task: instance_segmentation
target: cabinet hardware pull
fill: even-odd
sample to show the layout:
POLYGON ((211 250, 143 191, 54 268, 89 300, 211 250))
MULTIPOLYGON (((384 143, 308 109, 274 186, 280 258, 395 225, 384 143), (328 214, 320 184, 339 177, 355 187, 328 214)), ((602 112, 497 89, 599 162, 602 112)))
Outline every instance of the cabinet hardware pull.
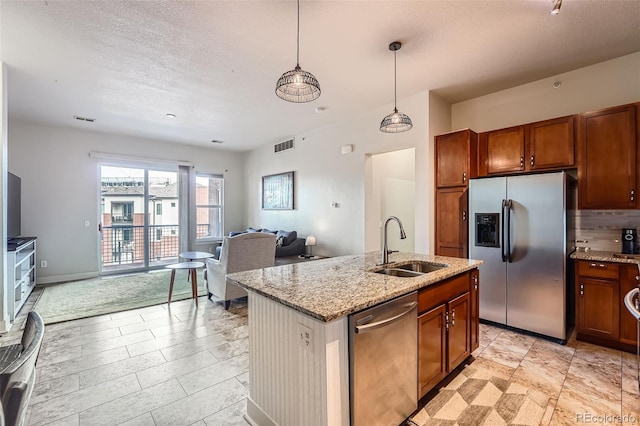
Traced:
POLYGON ((584 286, 581 282, 580 287, 580 295, 583 296, 584 294, 584 286))
POLYGON ((523 168, 524 166, 524 157, 521 156, 520 159, 520 168, 523 168))
POLYGON ((449 328, 449 314, 447 310, 445 313, 445 328, 448 332, 449 328))
POLYGON ((590 263, 590 267, 595 267, 598 266, 594 263, 590 263))
POLYGON ((463 177, 462 179, 463 183, 466 183, 466 172, 463 172, 463 177))
POLYGON ((463 211, 462 214, 462 220, 465 221, 466 221, 467 214, 466 211, 463 211))
POLYGON ((455 324, 455 309, 452 309, 452 310, 451 319, 452 317, 451 324, 452 328, 455 324))
POLYGON ((608 267, 604 264, 598 264, 598 267, 601 268, 606 268, 608 267))
POLYGON ((636 281, 640 281, 640 275, 639 275, 635 277, 636 281))
POLYGON ((635 190, 631 190, 630 193, 630 200, 633 201, 635 200, 635 190))
POLYGON ((531 155, 530 161, 530 165, 533 166, 534 166, 534 155, 531 155))

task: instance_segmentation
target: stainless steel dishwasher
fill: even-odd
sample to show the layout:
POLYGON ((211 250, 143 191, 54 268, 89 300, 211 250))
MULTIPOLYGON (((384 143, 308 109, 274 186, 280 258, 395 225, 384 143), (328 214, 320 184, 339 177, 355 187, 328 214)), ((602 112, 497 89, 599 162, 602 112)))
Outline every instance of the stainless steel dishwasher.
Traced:
POLYGON ((349 330, 351 426, 394 426, 402 423, 417 409, 417 292, 414 292, 349 316, 349 330))

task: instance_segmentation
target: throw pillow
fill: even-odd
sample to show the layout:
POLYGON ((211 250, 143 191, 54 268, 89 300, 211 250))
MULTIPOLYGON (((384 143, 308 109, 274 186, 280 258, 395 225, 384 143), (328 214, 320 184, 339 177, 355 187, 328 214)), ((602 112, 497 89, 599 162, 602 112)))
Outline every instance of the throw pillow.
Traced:
POLYGON ((231 237, 242 234, 246 233, 246 231, 232 231, 229 233, 229 237, 231 237))
POLYGON ((284 241, 283 246, 286 246, 294 242, 297 238, 297 232, 295 231, 287 231, 279 230, 276 235, 278 237, 282 236, 284 237, 284 241))
POLYGON ((274 231, 264 228, 259 232, 266 233, 277 234, 277 231, 274 231))
POLYGON ((276 243, 276 247, 282 247, 284 243, 284 237, 282 236, 278 237, 277 236, 276 243))
POLYGON ((247 232, 251 233, 255 232, 259 232, 263 229, 257 229, 250 227, 248 229, 247 227, 247 232))

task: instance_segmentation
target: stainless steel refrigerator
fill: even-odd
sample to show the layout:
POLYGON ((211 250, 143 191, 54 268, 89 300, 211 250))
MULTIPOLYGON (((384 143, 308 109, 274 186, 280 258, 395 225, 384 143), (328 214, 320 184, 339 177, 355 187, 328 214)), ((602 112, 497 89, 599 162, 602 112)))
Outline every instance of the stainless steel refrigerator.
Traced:
POLYGON ((486 320, 566 341, 569 327, 573 321, 573 295, 567 256, 574 240, 573 214, 568 214, 575 204, 575 179, 563 172, 478 179, 471 179, 469 187, 469 257, 486 262, 479 267, 481 280, 480 301, 480 318, 486 320))

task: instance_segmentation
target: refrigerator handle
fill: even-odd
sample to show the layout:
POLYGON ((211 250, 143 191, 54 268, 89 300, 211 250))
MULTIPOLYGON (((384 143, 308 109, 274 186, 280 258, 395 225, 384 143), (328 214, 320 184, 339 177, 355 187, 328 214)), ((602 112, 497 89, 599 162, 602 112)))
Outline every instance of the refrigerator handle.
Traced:
POLYGON ((501 236, 502 240, 501 243, 501 252, 502 262, 506 262, 507 261, 507 257, 505 254, 505 249, 507 244, 505 241, 506 232, 505 225, 505 217, 506 215, 505 208, 507 204, 507 200, 503 199, 502 201, 501 222, 500 229, 501 227, 501 236))
POLYGON ((511 224, 511 214, 512 204, 513 204, 511 199, 506 201, 507 220, 506 229, 506 256, 509 263, 513 262, 512 261, 511 234, 510 236, 511 224))

